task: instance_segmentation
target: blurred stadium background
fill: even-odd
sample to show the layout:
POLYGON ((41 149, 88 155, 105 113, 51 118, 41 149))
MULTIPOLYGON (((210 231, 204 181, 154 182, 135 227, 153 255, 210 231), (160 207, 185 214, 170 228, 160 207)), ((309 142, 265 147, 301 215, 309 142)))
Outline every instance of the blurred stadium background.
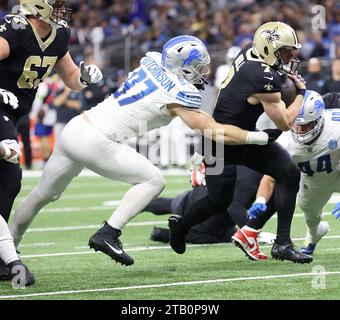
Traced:
MULTIPOLYGON (((297 0, 293 1, 238 0, 68 0, 73 10, 71 29, 70 52, 77 63, 84 60, 88 63, 97 63, 104 71, 104 81, 83 91, 80 95, 69 93, 70 101, 79 100, 78 105, 70 109, 68 99, 63 105, 56 108, 53 103, 54 99, 49 99, 46 108, 55 109, 52 113, 58 112, 57 117, 47 117, 45 113, 32 112, 30 122, 31 149, 28 140, 28 119, 24 119, 21 128, 26 146, 27 168, 40 168, 44 165, 40 160, 48 157, 50 150, 40 150, 53 147, 54 139, 53 133, 41 147, 41 138, 35 135, 35 123, 43 120, 49 125, 59 122, 65 123, 78 113, 94 106, 117 89, 131 69, 137 66, 141 57, 149 50, 161 51, 162 45, 170 38, 179 34, 188 34, 197 36, 207 44, 212 60, 209 84, 203 94, 204 99, 203 107, 208 113, 212 111, 219 84, 226 73, 226 69, 237 51, 251 41, 254 32, 258 26, 267 21, 276 20, 284 21, 297 30, 302 47, 299 57, 301 61, 300 71, 307 81, 308 87, 321 93, 340 90, 340 55, 340 4, 334 0, 320 1, 297 0), (33 164, 30 158, 31 150, 33 151, 33 164)), ((153 132, 148 138, 148 148, 144 147, 146 143, 145 138, 138 139, 137 145, 150 160, 162 168, 177 166, 183 167, 190 155, 196 142, 194 133, 186 128, 181 121, 177 120, 169 126, 153 132)), ((0 17, 12 13, 19 0, 0 0, 0 17)), ((62 93, 64 89, 60 86, 53 97, 62 93)))

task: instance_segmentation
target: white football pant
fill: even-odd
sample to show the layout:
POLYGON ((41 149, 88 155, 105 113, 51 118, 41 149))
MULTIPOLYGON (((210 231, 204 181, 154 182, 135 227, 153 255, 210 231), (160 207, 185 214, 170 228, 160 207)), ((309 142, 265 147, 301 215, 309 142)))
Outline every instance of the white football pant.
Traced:
POLYGON ((14 261, 19 260, 19 258, 14 245, 8 226, 6 222, 0 214, 0 257, 4 262, 6 265, 14 261))
POLYGON ((321 225, 319 227, 322 217, 322 212, 323 208, 327 203, 331 197, 334 192, 340 192, 340 178, 329 182, 327 185, 323 184, 322 185, 315 182, 309 184, 303 181, 305 179, 301 178, 300 187, 297 199, 298 204, 302 211, 303 211, 307 228, 307 237, 306 241, 315 244, 319 241, 321 237, 319 233, 321 225))
POLYGON ((27 197, 19 205, 16 210, 11 228, 15 244, 17 246, 32 220, 43 206, 59 198, 72 179, 79 174, 84 167, 89 169, 104 177, 114 180, 128 183, 133 185, 124 196, 119 207, 114 212, 108 222, 112 227, 121 230, 127 222, 144 209, 152 199, 159 195, 165 186, 165 182, 159 169, 146 158, 127 145, 115 142, 110 139, 80 115, 72 119, 64 129, 56 145, 54 152, 44 168, 43 174, 38 186, 33 189, 27 197))

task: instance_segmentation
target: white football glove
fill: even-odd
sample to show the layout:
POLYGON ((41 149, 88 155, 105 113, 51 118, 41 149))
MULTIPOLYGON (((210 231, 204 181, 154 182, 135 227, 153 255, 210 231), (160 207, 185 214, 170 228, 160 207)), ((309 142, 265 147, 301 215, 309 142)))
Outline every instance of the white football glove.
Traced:
POLYGON ((6 139, 1 141, 1 144, 4 146, 5 150, 13 150, 17 153, 13 156, 10 156, 11 152, 7 157, 3 158, 8 162, 15 164, 19 163, 19 159, 21 155, 20 147, 17 141, 15 140, 10 139, 6 139))
POLYGON ((3 89, 0 89, 0 98, 3 102, 4 103, 10 105, 13 109, 17 109, 19 106, 18 102, 18 98, 11 92, 3 89))
POLYGON ((95 65, 92 64, 88 66, 85 66, 84 62, 82 61, 79 66, 80 70, 80 82, 85 86, 99 82, 103 77, 101 70, 95 65))
POLYGON ((205 185, 205 175, 206 171, 204 162, 204 156, 196 152, 195 152, 193 156, 189 159, 188 163, 190 164, 191 181, 192 187, 196 187, 200 185, 205 185))

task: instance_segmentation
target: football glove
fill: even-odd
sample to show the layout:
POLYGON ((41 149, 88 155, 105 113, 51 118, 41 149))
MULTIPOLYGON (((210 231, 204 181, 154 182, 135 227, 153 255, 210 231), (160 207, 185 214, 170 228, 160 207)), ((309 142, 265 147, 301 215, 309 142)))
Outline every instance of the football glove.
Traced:
POLYGON ((203 162, 204 158, 204 156, 196 152, 195 152, 188 162, 190 166, 191 179, 191 183, 193 187, 198 187, 196 186, 202 185, 205 179, 205 166, 203 162))
POLYGON ((265 212, 267 209, 267 207, 265 203, 264 204, 265 200, 262 198, 258 198, 249 209, 248 212, 248 216, 250 219, 254 219, 265 212))
POLYGON ((332 214, 338 219, 340 219, 340 202, 338 202, 335 207, 332 211, 332 214))
POLYGON ((5 161, 15 164, 19 163, 19 159, 21 155, 20 147, 17 141, 16 140, 6 139, 4 140, 2 140, 1 143, 5 148, 6 149, 13 150, 17 153, 13 156, 11 156, 11 152, 7 157, 4 158, 5 161))
POLYGON ((18 102, 18 98, 11 92, 3 89, 0 89, 0 103, 1 101, 5 104, 6 104, 10 105, 13 109, 17 109, 19 106, 18 102))
POLYGON ((85 66, 84 62, 82 61, 79 66, 80 70, 80 82, 85 86, 99 82, 103 77, 101 70, 95 65, 92 64, 88 66, 85 66))
POLYGON ((282 131, 278 129, 266 129, 262 131, 266 132, 268 135, 268 143, 272 142, 278 139, 279 137, 282 133, 282 131))

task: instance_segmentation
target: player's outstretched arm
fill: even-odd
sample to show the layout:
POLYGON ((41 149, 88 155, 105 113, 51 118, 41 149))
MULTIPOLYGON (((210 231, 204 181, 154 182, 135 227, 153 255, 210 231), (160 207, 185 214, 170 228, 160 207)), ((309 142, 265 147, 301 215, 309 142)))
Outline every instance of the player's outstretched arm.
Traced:
POLYGON ((67 87, 74 91, 80 91, 88 86, 88 85, 93 84, 99 82, 103 78, 102 73, 98 67, 94 65, 85 66, 84 62, 81 62, 79 67, 75 64, 69 52, 55 64, 55 68, 57 72, 65 83, 67 87))
POLYGON ((259 215, 265 212, 267 209, 266 203, 268 202, 272 195, 275 187, 276 181, 275 179, 267 175, 264 175, 261 180, 256 196, 256 200, 255 201, 249 209, 248 211, 248 215, 249 217, 254 219, 259 215))
POLYGON ((199 109, 190 110, 180 105, 175 104, 171 105, 168 105, 168 109, 173 116, 178 116, 192 129, 197 131, 201 134, 219 142, 230 145, 256 144, 261 145, 267 144, 269 138, 267 133, 261 131, 259 132, 255 132, 247 131, 232 125, 225 125, 217 123, 209 114, 199 109))

